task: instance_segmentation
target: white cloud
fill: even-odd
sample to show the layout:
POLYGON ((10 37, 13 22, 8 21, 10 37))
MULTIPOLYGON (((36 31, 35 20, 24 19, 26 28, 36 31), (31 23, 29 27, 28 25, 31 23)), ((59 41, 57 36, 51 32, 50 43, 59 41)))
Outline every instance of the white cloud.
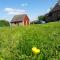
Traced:
POLYGON ((24 7, 27 6, 29 5, 26 3, 23 3, 20 5, 24 7))
POLYGON ((12 15, 23 14, 27 14, 27 11, 22 9, 18 9, 10 8, 5 8, 4 11, 8 13, 6 14, 12 15))
POLYGON ((48 9, 47 9, 46 13, 48 13, 51 9, 52 8, 48 9))

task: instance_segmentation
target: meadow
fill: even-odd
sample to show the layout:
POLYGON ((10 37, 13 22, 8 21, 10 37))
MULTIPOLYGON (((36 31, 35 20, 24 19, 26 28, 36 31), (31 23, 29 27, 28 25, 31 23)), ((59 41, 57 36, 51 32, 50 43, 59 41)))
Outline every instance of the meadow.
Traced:
POLYGON ((12 27, 14 26, 8 27, 0 27, 0 60, 60 60, 60 22, 52 22, 54 23, 40 24, 34 24, 36 25, 32 24, 34 25, 24 26, 18 26, 12 27), (36 55, 33 54, 32 49, 34 47, 38 47, 36 48, 40 49, 40 53, 36 55))

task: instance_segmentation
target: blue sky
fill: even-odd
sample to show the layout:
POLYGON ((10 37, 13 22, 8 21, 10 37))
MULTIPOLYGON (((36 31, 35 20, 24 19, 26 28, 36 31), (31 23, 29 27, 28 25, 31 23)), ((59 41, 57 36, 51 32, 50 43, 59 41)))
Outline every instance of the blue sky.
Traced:
POLYGON ((27 14, 29 17, 31 21, 37 19, 37 16, 42 15, 48 13, 51 8, 56 4, 57 0, 0 0, 0 19, 8 19, 6 20, 11 21, 11 19, 12 19, 14 15, 21 14, 27 14))

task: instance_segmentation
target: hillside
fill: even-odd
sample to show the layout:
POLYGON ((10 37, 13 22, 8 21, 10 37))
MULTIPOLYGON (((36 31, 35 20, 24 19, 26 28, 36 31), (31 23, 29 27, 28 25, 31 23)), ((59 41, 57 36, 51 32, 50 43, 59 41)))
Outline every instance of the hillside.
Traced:
POLYGON ((32 47, 36 47, 40 49, 41 51, 39 55, 35 56, 36 58, 37 56, 36 60, 56 60, 54 59, 59 60, 60 60, 60 22, 56 22, 52 23, 45 24, 33 25, 27 26, 13 27, 3 27, 5 28, 0 27, 0 60, 33 60, 34 56, 33 58, 32 47))

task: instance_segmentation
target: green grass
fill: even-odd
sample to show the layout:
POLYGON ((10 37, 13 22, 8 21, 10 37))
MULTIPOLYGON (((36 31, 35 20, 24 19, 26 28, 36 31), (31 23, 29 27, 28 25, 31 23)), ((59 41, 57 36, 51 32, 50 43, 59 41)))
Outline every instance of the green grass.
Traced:
POLYGON ((0 27, 0 60, 33 60, 33 54, 31 49, 33 48, 31 47, 36 47, 40 49, 41 50, 40 55, 39 53, 36 57, 36 60, 60 60, 60 22, 55 22, 53 23, 44 24, 34 25, 26 26, 12 27, 0 27))

